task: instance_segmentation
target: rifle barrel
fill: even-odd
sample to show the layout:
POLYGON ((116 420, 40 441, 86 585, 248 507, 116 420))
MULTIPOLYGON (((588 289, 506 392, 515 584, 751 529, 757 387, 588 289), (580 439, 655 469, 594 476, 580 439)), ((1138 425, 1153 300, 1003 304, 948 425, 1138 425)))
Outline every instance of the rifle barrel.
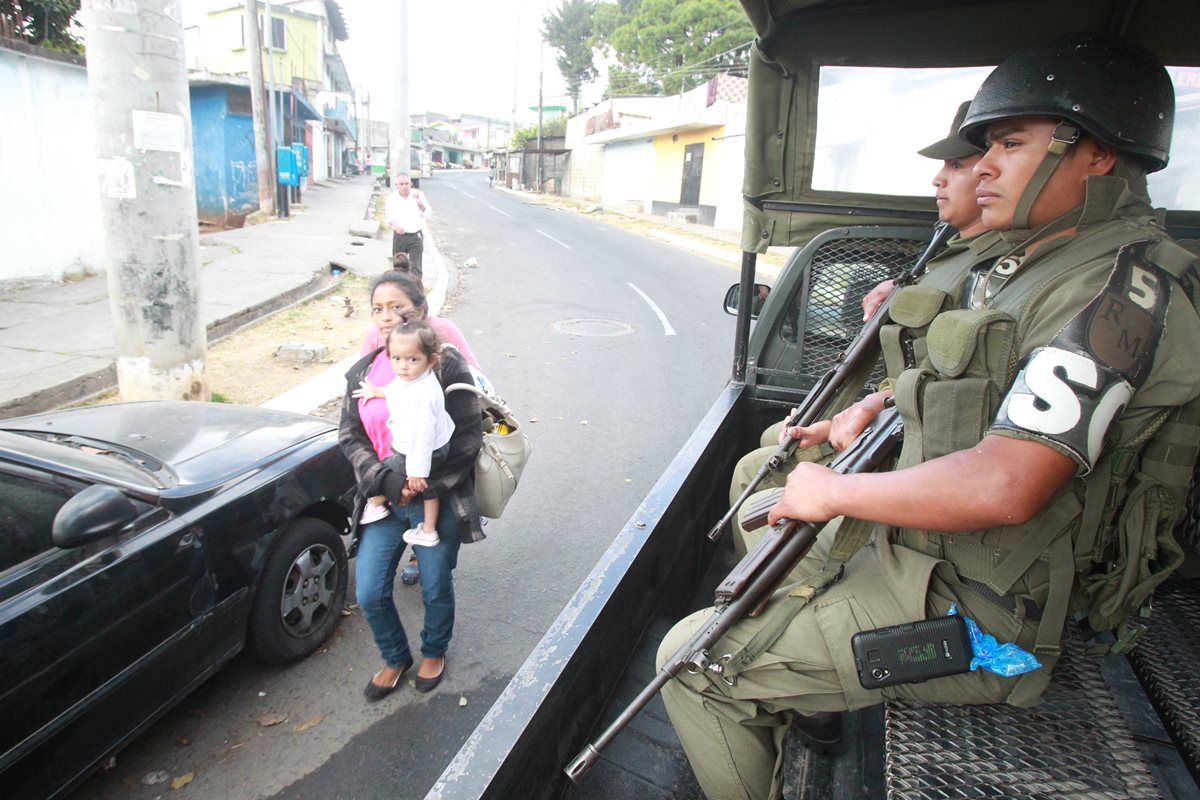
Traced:
MULTIPOLYGON (((857 369, 865 358, 873 357, 880 331, 889 318, 890 306, 898 290, 920 276, 929 260, 940 251, 955 232, 954 228, 940 221, 935 227, 930 241, 914 265, 897 278, 893 290, 877 308, 837 360, 805 397, 797 411, 788 422, 788 427, 807 426, 821 420, 841 389, 846 377, 857 369)), ((764 467, 760 468, 730 508, 707 534, 710 540, 718 539, 747 499, 770 472, 778 469, 791 457, 797 446, 796 439, 788 439, 772 455, 764 467)))

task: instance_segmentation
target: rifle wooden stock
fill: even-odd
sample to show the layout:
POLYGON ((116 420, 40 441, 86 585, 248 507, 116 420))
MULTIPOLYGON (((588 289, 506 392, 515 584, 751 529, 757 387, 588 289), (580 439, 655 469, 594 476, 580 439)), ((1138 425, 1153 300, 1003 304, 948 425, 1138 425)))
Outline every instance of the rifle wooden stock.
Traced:
MULTIPOLYGON (((824 418, 849 376, 863 366, 864 360, 877 358, 879 333, 890 318, 890 306, 898 290, 916 280, 923 272, 927 263, 944 245, 956 230, 942 221, 935 226, 931 241, 913 266, 896 278, 893 290, 877 308, 845 350, 837 358, 833 367, 822 376, 787 423, 788 427, 809 426, 824 418)), ((717 540, 740 508, 768 474, 777 470, 790 459, 798 444, 797 440, 789 438, 771 456, 733 503, 730 508, 708 533, 709 540, 717 540)))
MULTIPOLYGON (((602 751, 664 685, 685 667, 696 673, 708 670, 721 674, 720 661, 710 662, 709 652, 733 625, 746 616, 759 613, 791 570, 810 550, 824 524, 782 519, 768 530, 716 590, 715 612, 664 664, 655 677, 602 733, 576 756, 564 770, 572 781, 578 781, 599 758, 602 751)), ((887 461, 902 438, 902 420, 893 405, 883 410, 852 444, 833 461, 830 468, 842 475, 875 471, 887 461)))

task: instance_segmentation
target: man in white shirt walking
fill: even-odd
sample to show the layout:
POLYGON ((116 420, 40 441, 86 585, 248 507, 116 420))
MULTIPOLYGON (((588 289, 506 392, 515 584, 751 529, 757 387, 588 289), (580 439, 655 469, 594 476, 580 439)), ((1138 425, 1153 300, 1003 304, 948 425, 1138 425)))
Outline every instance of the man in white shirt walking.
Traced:
POLYGON ((395 189, 387 198, 385 208, 386 223, 393 229, 393 256, 398 252, 404 252, 409 256, 410 272, 418 281, 422 279, 423 238, 425 226, 425 219, 433 210, 424 194, 413 188, 409 173, 396 173, 393 183, 395 189))

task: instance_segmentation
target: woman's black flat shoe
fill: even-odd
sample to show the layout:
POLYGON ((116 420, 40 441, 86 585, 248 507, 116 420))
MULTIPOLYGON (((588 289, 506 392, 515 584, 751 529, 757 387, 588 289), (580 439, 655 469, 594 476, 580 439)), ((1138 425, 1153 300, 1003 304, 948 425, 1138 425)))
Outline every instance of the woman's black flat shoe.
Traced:
POLYGON ((417 674, 415 680, 415 687, 417 691, 424 693, 429 692, 436 688, 444 676, 446 669, 446 660, 444 655, 442 658, 443 662, 441 671, 436 676, 429 678, 424 678, 417 674))
POLYGON ((403 667, 394 680, 390 685, 379 685, 374 682, 375 676, 372 676, 372 678, 364 689, 364 695, 368 701, 373 702, 379 701, 388 695, 396 689, 404 675, 413 664, 413 660, 410 656, 406 661, 403 667))

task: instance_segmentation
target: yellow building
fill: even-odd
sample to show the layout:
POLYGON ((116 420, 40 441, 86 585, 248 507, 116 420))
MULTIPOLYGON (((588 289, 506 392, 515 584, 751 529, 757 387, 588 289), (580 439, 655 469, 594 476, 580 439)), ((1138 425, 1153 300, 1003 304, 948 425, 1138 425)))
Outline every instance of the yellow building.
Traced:
MULTIPOLYGON (((269 63, 264 52, 263 73, 265 79, 273 68, 274 82, 284 85, 307 86, 320 83, 323 78, 320 61, 320 18, 315 15, 273 4, 272 9, 270 45, 273 51, 273 60, 269 63)), ((198 49, 189 53, 189 62, 196 61, 196 67, 217 74, 246 75, 248 70, 244 31, 245 10, 241 4, 229 4, 208 10, 205 21, 199 26, 198 49)), ((259 18, 262 44, 265 52, 268 44, 265 26, 265 6, 260 6, 259 18)))

